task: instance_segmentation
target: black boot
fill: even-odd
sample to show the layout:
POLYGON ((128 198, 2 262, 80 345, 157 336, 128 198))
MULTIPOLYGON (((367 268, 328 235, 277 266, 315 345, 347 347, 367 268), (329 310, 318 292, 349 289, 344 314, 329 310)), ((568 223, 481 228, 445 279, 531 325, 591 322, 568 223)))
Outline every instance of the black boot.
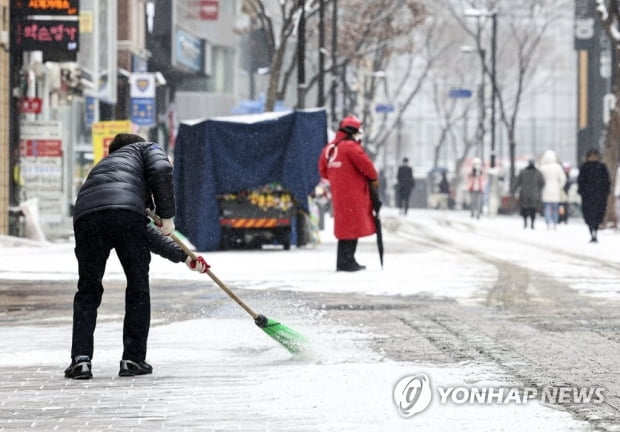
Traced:
POLYGON ((367 267, 361 265, 357 263, 354 257, 357 245, 357 239, 352 239, 350 240, 339 240, 338 243, 337 268, 337 271, 343 271, 352 272, 362 270, 367 267))

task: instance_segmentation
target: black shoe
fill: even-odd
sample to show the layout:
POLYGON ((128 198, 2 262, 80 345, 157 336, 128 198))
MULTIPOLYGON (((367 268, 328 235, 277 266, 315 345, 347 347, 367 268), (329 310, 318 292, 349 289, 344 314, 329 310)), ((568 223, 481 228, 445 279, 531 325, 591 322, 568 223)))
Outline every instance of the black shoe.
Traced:
POLYGON ((90 358, 88 356, 80 355, 81 356, 76 356, 64 373, 66 378, 79 379, 90 379, 93 377, 92 372, 92 367, 90 358))
POLYGON ((119 376, 123 377, 141 375, 152 374, 152 366, 144 361, 139 362, 135 362, 130 360, 121 360, 120 365, 119 376))
POLYGON ((358 271, 366 269, 366 266, 357 264, 358 263, 356 263, 349 265, 345 266, 341 266, 337 267, 337 271, 341 271, 352 272, 358 271))

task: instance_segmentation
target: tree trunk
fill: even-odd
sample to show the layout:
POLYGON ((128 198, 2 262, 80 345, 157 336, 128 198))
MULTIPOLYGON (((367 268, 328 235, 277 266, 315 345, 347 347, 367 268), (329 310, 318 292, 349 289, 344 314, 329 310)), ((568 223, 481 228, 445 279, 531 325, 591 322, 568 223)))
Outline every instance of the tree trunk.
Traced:
POLYGON ((278 86, 280 79, 283 62, 285 44, 283 42, 278 48, 275 53, 271 63, 269 86, 267 93, 265 104, 265 112, 270 112, 274 110, 275 104, 277 98, 278 86))
POLYGON ((509 190, 512 191, 514 187, 514 185, 516 178, 516 170, 515 166, 516 162, 516 143, 514 138, 514 134, 515 133, 511 132, 509 138, 509 156, 510 160, 509 175, 509 190))

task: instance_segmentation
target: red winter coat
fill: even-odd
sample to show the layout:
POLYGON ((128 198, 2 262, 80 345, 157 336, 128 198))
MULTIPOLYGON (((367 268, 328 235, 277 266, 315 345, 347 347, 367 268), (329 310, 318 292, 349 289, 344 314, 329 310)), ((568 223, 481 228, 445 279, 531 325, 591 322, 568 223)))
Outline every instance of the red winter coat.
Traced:
POLYGON ((373 163, 358 142, 346 138, 346 134, 338 131, 334 140, 325 146, 319 160, 319 170, 321 177, 326 179, 330 182, 332 195, 332 203, 335 222, 334 227, 334 234, 337 239, 346 240, 355 239, 374 234, 376 229, 372 213, 372 205, 369 182, 377 179, 378 175, 373 163))

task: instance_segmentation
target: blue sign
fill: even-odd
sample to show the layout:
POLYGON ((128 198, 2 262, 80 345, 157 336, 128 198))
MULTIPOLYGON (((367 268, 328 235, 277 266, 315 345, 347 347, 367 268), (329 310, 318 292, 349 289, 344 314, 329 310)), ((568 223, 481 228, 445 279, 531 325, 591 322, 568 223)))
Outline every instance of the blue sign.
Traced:
POLYGON ((449 97, 452 98, 469 98, 472 96, 472 92, 470 89, 460 88, 451 88, 449 91, 449 97))
POLYGON ((174 61, 175 65, 184 67, 196 72, 203 72, 205 68, 205 52, 203 40, 187 32, 178 28, 175 34, 174 53, 174 61))
POLYGON ((375 105, 375 112, 380 113, 390 113, 394 111, 394 106, 390 104, 379 104, 375 105))
POLYGON ((86 126, 90 128, 93 124, 95 120, 95 112, 96 104, 99 103, 97 99, 91 96, 85 96, 85 116, 86 126))
POLYGON ((139 126, 152 126, 156 124, 155 117, 156 114, 155 109, 155 98, 131 98, 130 115, 131 122, 139 126))

